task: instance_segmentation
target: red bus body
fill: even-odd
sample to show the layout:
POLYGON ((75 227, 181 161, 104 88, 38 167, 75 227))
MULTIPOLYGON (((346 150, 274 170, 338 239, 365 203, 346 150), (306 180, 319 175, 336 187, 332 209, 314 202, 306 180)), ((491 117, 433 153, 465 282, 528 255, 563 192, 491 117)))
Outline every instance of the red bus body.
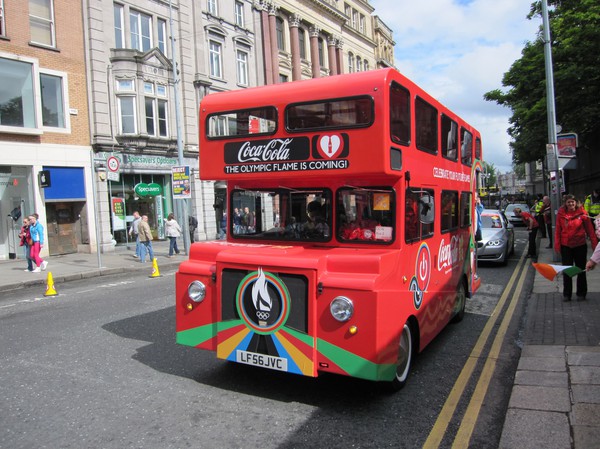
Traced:
POLYGON ((394 69, 383 69, 207 95, 200 104, 200 179, 227 181, 227 239, 192 244, 189 259, 181 264, 176 275, 176 330, 178 343, 216 352, 218 358, 309 376, 325 372, 404 384, 413 354, 420 351, 454 318, 462 318, 465 300, 477 289, 474 250, 474 199, 480 167, 481 140, 478 132, 394 69), (233 212, 245 205, 255 210, 237 219, 233 212), (192 299, 188 290, 193 282, 201 297, 192 299), (315 232, 314 216, 320 214, 321 227, 315 232), (311 204, 316 202, 317 214, 310 212, 311 204))

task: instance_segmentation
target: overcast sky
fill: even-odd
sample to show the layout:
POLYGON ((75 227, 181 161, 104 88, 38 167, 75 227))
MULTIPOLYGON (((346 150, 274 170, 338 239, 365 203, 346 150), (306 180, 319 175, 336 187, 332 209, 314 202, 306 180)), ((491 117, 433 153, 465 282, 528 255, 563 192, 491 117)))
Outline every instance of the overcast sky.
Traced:
POLYGON ((395 43, 395 66, 405 75, 481 132, 485 159, 503 173, 511 171, 512 156, 508 144, 510 139, 507 132, 510 110, 483 99, 483 94, 491 90, 502 87, 502 76, 519 57, 526 41, 534 41, 542 19, 527 20, 531 0, 370 0, 375 12, 392 30, 395 43))

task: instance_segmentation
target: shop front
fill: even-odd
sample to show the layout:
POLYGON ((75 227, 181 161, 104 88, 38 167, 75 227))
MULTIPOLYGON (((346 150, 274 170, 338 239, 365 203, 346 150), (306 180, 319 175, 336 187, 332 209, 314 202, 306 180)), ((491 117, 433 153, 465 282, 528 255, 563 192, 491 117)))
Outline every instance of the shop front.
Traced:
POLYGON ((0 165, 0 217, 3 217, 0 221, 0 259, 8 259, 23 258, 24 254, 23 250, 19 245, 19 239, 18 235, 22 224, 22 218, 34 212, 33 193, 32 187, 33 183, 31 166, 16 166, 0 165))
POLYGON ((130 238, 128 234, 129 227, 133 219, 133 213, 137 211, 141 215, 147 215, 149 223, 154 239, 165 240, 164 218, 173 208, 171 190, 170 175, 152 174, 122 174, 119 182, 109 181, 109 191, 111 199, 112 229, 113 238, 119 244, 128 244, 130 238))
POLYGON ((170 212, 174 212, 171 177, 171 168, 177 165, 178 159, 156 156, 134 155, 126 153, 97 153, 95 157, 96 163, 101 166, 110 158, 117 158, 119 162, 119 171, 106 180, 110 211, 110 231, 114 242, 118 245, 130 245, 131 241, 128 231, 136 211, 141 215, 147 215, 154 240, 166 240, 164 224, 164 219, 170 212))

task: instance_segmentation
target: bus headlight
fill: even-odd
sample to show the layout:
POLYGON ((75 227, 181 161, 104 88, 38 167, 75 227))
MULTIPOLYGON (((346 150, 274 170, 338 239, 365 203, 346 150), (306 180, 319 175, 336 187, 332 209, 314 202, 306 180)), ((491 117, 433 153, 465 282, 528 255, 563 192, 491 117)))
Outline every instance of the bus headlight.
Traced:
POLYGON ((191 300, 197 303, 199 303, 203 301, 205 297, 206 293, 206 289, 205 285, 201 282, 196 280, 189 284, 188 289, 188 295, 191 300))
POLYGON ((353 302, 348 298, 344 296, 339 296, 334 298, 330 305, 330 312, 334 318, 338 321, 343 322, 348 321, 352 317, 354 310, 353 302))

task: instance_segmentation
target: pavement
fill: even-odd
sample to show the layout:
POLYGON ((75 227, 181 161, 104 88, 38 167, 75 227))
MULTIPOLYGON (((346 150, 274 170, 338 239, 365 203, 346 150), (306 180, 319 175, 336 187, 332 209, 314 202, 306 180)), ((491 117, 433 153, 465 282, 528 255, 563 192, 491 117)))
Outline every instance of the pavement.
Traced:
MULTIPOLYGON (((523 345, 499 445, 499 449, 586 449, 600 449, 600 272, 598 268, 587 273, 588 293, 585 301, 577 301, 575 295, 576 278, 573 279, 573 301, 563 303, 561 275, 554 281, 549 281, 536 272, 531 296, 527 300, 523 345)), ((537 262, 555 264, 552 250, 544 247, 549 240, 543 238, 537 262)), ((588 247, 588 258, 592 253, 588 247)))
MULTIPOLYGON (((134 258, 135 250, 135 244, 130 244, 128 249, 125 245, 115 247, 115 251, 101 254, 80 253, 51 256, 44 259, 48 262, 46 270, 38 273, 23 271, 28 267, 25 259, 0 260, 0 293, 21 288, 40 285, 40 296, 46 293, 49 274, 51 274, 57 293, 60 294, 60 284, 70 281, 115 274, 133 272, 147 272, 149 276, 153 273, 153 264, 146 257, 146 263, 141 263, 139 259, 134 258)), ((159 271, 170 268, 176 269, 181 262, 188 258, 182 250, 184 242, 178 242, 181 253, 169 259, 169 240, 164 241, 153 241, 153 248, 159 271)), ((19 250, 18 257, 23 257, 19 250)))
MULTIPOLYGON (((532 292, 527 301, 523 345, 499 445, 499 449, 555 449, 583 449, 600 448, 600 339, 600 267, 588 273, 588 293, 586 301, 562 302, 562 280, 549 281, 536 272, 532 292)), ((133 257, 134 244, 129 247, 117 246, 114 252, 99 255, 80 253, 48 257, 47 271, 39 273, 25 272, 26 262, 21 259, 0 261, 0 293, 39 284, 41 296, 47 291, 47 282, 50 273, 59 295, 62 282, 120 273, 145 271, 152 276, 152 262, 143 264, 133 257)), ((168 241, 154 241, 153 245, 159 270, 174 269, 188 257, 184 254, 168 258, 168 241)), ((542 263, 552 263, 552 250, 544 248, 548 240, 542 240, 538 261, 542 263)))

